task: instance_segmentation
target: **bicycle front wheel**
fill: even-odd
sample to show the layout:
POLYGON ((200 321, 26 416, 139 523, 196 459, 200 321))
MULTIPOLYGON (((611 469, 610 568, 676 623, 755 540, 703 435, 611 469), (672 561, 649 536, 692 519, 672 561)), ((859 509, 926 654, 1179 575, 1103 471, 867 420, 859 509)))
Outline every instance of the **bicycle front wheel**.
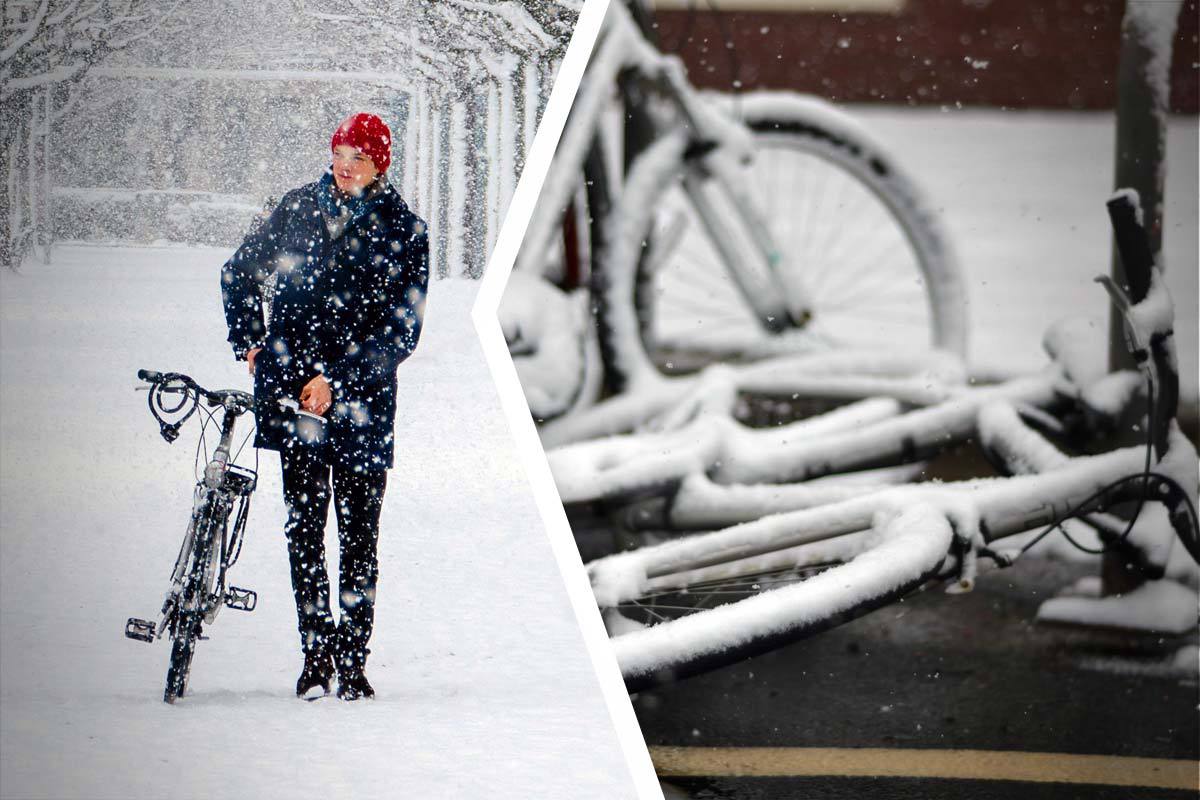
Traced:
POLYGON ((200 634, 201 624, 201 614, 181 611, 178 616, 164 693, 164 701, 171 704, 186 693, 189 673, 196 642, 200 634))
POLYGON ((210 499, 207 507, 196 527, 196 535, 193 539, 183 591, 176 601, 177 605, 172 631, 173 642, 164 693, 164 701, 171 704, 186 693, 189 675, 196 644, 200 636, 213 573, 213 548, 217 527, 214 517, 216 501, 210 499))
POLYGON ((794 96, 749 95, 739 99, 739 114, 754 136, 756 158, 737 172, 737 186, 764 222, 776 251, 775 284, 782 292, 791 324, 769 326, 759 319, 713 239, 723 237, 726 247, 750 254, 760 246, 730 199, 711 181, 701 187, 706 203, 724 224, 715 227, 702 220, 693 201, 683 189, 683 163, 668 178, 644 184, 650 196, 624 198, 628 213, 642 213, 646 220, 642 229, 632 298, 606 298, 633 306, 644 351, 660 373, 691 372, 711 362, 755 359, 775 354, 836 348, 941 349, 966 356, 965 292, 955 256, 933 211, 912 180, 857 125, 819 101, 794 96))

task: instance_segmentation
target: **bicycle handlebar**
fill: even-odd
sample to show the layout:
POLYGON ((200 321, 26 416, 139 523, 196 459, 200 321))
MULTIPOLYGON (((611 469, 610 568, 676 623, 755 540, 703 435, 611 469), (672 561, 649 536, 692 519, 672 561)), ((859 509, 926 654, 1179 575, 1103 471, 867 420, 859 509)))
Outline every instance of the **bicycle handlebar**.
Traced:
POLYGON ((208 390, 201 386, 189 376, 179 373, 163 373, 151 370, 139 369, 136 376, 141 380, 161 387, 172 382, 179 382, 187 389, 195 392, 198 397, 202 397, 212 406, 223 405, 227 399, 233 398, 236 402, 237 413, 241 413, 253 407, 253 396, 240 390, 208 390))
POLYGON ((189 376, 179 373, 164 373, 152 370, 138 369, 137 378, 153 385, 147 402, 151 412, 160 425, 160 432, 166 441, 172 442, 178 437, 179 429, 194 412, 201 397, 212 407, 221 406, 225 409, 226 416, 238 416, 254 408, 254 399, 252 395, 238 390, 207 390, 189 376), (176 405, 169 407, 162 403, 164 393, 184 394, 183 399, 176 405), (162 415, 172 415, 183 411, 181 417, 170 423, 162 415), (190 408, 183 412, 190 398, 190 408))

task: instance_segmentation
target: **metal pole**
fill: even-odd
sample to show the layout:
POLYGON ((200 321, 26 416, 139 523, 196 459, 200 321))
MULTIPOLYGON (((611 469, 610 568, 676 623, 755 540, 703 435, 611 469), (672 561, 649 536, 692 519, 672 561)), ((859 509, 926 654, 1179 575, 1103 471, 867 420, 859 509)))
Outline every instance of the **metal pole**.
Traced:
POLYGON ((49 265, 51 258, 51 249, 54 235, 53 226, 51 188, 52 190, 51 129, 53 118, 53 83, 45 89, 43 134, 42 143, 42 185, 41 192, 43 208, 42 218, 43 240, 43 262, 49 265))
MULTIPOLYGON (((1138 192, 1151 254, 1161 267, 1163 200, 1165 165, 1166 117, 1168 112, 1171 45, 1182 0, 1159 2, 1128 0, 1123 18, 1117 89, 1115 188, 1132 188, 1138 192)), ((1105 553, 1101 566, 1102 592, 1106 595, 1126 593, 1144 582, 1139 573, 1132 569, 1117 552, 1105 553)), ((1137 368, 1124 344, 1122 319, 1117 309, 1110 309, 1109 365, 1112 370, 1137 368)), ((1136 279, 1132 285, 1114 245, 1111 263, 1111 274, 1115 282, 1124 287, 1135 303, 1144 298, 1149 285, 1136 279)), ((1117 441, 1125 446, 1143 441, 1145 433, 1130 427, 1117 433, 1117 441)))

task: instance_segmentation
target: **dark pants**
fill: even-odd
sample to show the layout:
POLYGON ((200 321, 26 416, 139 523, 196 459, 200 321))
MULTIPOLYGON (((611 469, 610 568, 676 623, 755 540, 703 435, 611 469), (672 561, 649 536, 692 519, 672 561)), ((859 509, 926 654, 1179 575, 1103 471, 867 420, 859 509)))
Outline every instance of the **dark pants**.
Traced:
POLYGON ((302 647, 305 652, 324 649, 334 654, 340 664, 345 660, 361 663, 372 630, 378 569, 377 554, 378 527, 387 474, 384 470, 358 473, 338 467, 331 467, 300 446, 281 451, 284 498, 289 513, 285 531, 288 542, 292 584, 296 602, 302 647), (339 599, 342 620, 335 626, 329 600, 329 583, 325 559, 324 537, 330 496, 330 471, 340 546, 339 599))

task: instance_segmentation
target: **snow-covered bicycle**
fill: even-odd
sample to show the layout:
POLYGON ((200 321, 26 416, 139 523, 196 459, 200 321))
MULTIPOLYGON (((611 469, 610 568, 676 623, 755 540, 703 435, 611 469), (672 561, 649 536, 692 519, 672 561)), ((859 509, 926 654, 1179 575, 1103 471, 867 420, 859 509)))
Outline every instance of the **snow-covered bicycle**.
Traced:
MULTIPOLYGON (((1111 282, 1105 284, 1126 319, 1130 343, 1141 373, 1105 368, 1106 342, 1082 321, 1063 321, 1046 336, 1053 365, 1043 372, 988 387, 946 387, 941 399, 875 397, 773 430, 747 430, 731 418, 729 392, 677 400, 677 413, 661 431, 600 438, 549 450, 548 455, 563 501, 578 507, 598 503, 620 508, 628 527, 707 531, 596 559, 587 566, 623 672, 631 690, 738 660, 836 625, 893 601, 932 580, 952 579, 960 591, 973 585, 980 556, 1006 567, 1031 545, 1005 550, 996 542, 1031 530, 1086 527, 1151 579, 1179 572, 1194 585, 1198 572, 1172 545, 1179 538, 1193 562, 1200 562, 1194 495, 1198 486, 1196 449, 1174 422, 1178 390, 1170 299, 1152 264, 1134 202, 1122 192, 1110 204, 1131 283, 1140 272, 1143 298, 1135 304, 1111 282), (970 439, 977 440, 1003 477, 902 485, 918 473, 920 458, 970 439), (1145 413, 1146 445, 1113 449, 1105 439, 1120 419, 1145 413), (1133 512, 1129 521, 1112 512, 1122 505, 1133 512)), ((1194 622, 1194 602, 1182 612, 1194 622)))
POLYGON ((256 486, 256 471, 235 464, 237 453, 232 450, 237 419, 254 408, 254 396, 238 390, 206 390, 185 374, 139 370, 137 378, 149 384, 148 405, 167 443, 178 438, 180 427, 199 410, 206 415, 197 452, 198 458, 204 443, 203 429, 216 422, 212 409, 219 408, 224 413, 219 423, 220 437, 195 487, 192 510, 157 621, 131 618, 126 623, 125 636, 150 643, 167 635, 173 641, 163 700, 169 704, 185 694, 196 642, 201 639, 204 626, 212 624, 223 607, 252 612, 258 602, 256 592, 228 584, 226 575, 240 554, 248 516, 250 497, 256 486))
MULTIPOLYGON (((792 93, 745 93, 730 97, 699 93, 688 82, 680 60, 660 53, 649 41, 649 22, 639 2, 612 3, 518 256, 517 271, 527 276, 589 271, 598 345, 610 388, 634 388, 660 375, 694 371, 707 363, 753 360, 768 355, 888 346, 915 350, 937 349, 961 356, 966 352, 965 294, 953 253, 926 199, 880 143, 845 113, 816 98, 792 93), (613 132, 613 87, 619 87, 625 116, 637 123, 636 134, 613 132)), ((533 410, 544 420, 584 405, 587 359, 582 351, 569 359, 551 342, 555 368, 530 371, 547 382, 526 388, 546 400, 533 410)), ((524 308, 518 303, 508 307, 519 318, 524 308)), ((519 320, 505 327, 512 332, 523 326, 519 320)))

